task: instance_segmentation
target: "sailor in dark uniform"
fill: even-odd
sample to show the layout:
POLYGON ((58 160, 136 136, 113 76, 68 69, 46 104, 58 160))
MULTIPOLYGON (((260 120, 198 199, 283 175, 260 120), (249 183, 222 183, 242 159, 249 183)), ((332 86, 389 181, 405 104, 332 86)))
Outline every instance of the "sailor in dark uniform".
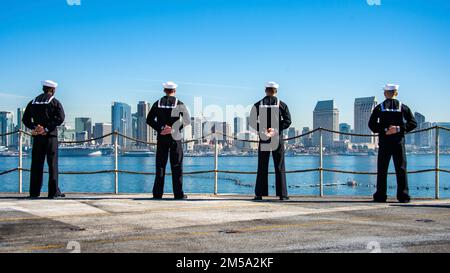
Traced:
POLYGON ((39 198, 43 182, 43 176, 45 159, 47 159, 49 175, 48 192, 48 198, 53 199, 66 196, 61 193, 58 184, 58 134, 57 127, 61 125, 65 119, 65 114, 62 104, 55 98, 55 94, 58 84, 52 81, 43 81, 43 89, 44 93, 40 95, 28 104, 24 113, 22 121, 26 127, 32 130, 33 138, 32 159, 30 181, 30 198, 39 198))
POLYGON ((190 117, 185 104, 175 97, 178 85, 172 82, 168 82, 163 84, 166 96, 155 102, 150 111, 147 118, 147 124, 151 126, 158 133, 157 142, 156 167, 156 174, 153 192, 154 199, 162 199, 164 192, 164 185, 167 162, 170 154, 170 160, 172 172, 172 179, 174 196, 176 200, 188 199, 183 190, 183 149, 181 139, 181 131, 183 127, 190 124, 190 117))
POLYGON ((375 108, 369 122, 369 126, 372 131, 379 134, 378 174, 377 183, 377 191, 374 196, 374 202, 387 202, 387 180, 389 164, 392 157, 394 161, 397 178, 397 199, 404 204, 410 202, 407 174, 407 163, 405 147, 405 133, 410 132, 417 128, 417 123, 409 107, 401 103, 397 98, 399 86, 397 85, 389 84, 384 87, 386 100, 375 108))
POLYGON ((287 191, 285 167, 285 148, 283 138, 283 131, 289 128, 291 124, 291 116, 287 105, 276 97, 280 85, 274 82, 270 82, 266 84, 266 96, 260 101, 255 104, 252 110, 250 118, 250 126, 259 133, 260 140, 258 154, 258 172, 256 181, 255 200, 262 200, 264 196, 268 196, 268 172, 270 155, 272 152, 276 176, 276 195, 282 200, 289 200, 287 191))

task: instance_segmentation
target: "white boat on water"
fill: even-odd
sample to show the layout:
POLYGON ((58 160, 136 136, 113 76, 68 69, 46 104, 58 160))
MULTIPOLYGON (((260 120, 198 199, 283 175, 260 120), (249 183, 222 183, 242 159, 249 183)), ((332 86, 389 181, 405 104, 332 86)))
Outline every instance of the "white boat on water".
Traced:
POLYGON ((123 156, 128 157, 150 157, 155 155, 155 153, 147 150, 130 150, 132 151, 127 151, 123 153, 123 156))
POLYGON ((93 157, 102 156, 103 154, 101 150, 97 148, 93 147, 80 147, 74 146, 76 147, 60 147, 59 150, 59 156, 64 157, 81 157, 86 156, 93 157))

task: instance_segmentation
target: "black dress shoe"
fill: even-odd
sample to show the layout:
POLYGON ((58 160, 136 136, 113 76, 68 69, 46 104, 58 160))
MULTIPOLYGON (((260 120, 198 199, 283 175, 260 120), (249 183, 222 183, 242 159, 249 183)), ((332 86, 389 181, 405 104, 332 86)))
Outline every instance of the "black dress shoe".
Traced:
POLYGON ((279 197, 280 201, 287 201, 291 199, 288 197, 280 197, 280 199, 279 197))
POLYGON ((151 199, 156 200, 162 200, 162 196, 155 196, 151 199))
POLYGON ((374 199, 373 202, 376 203, 386 203, 387 201, 388 200, 374 199))
POLYGON ((49 196, 48 199, 62 199, 66 197, 67 196, 63 193, 58 193, 54 196, 49 196))
POLYGON ((28 196, 27 199, 34 200, 40 199, 39 198, 39 196, 28 196))
POLYGON ((66 196, 66 195, 62 193, 58 193, 57 195, 53 196, 49 196, 49 199, 58 199, 65 198, 66 196))
POLYGON ((256 198, 255 196, 253 200, 256 201, 262 201, 263 199, 264 198, 260 196, 256 196, 256 198))
POLYGON ((411 202, 411 200, 410 199, 407 199, 403 200, 399 200, 399 204, 400 203, 406 204, 411 202))
POLYGON ((173 199, 178 200, 187 200, 188 198, 188 196, 186 195, 181 196, 183 197, 176 197, 173 199))

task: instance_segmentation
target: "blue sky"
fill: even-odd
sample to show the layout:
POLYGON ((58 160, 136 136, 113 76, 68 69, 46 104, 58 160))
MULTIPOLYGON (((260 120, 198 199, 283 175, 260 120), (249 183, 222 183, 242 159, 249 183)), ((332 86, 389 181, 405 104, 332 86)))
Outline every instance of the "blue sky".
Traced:
POLYGON ((233 0, 139 0, 127 1, 81 0, 81 6, 68 6, 65 0, 2 0, 0 12, 0 110, 14 111, 40 92, 40 80, 52 79, 61 83, 57 95, 66 108, 69 124, 77 116, 90 116, 97 122, 109 122, 111 101, 122 101, 135 106, 139 100, 156 101, 161 95, 161 83, 169 79, 180 83, 178 97, 192 106, 194 96, 203 96, 205 104, 251 104, 263 96, 264 82, 273 80, 281 83, 280 98, 290 105, 296 127, 312 125, 312 112, 318 99, 335 99, 341 111, 341 122, 353 123, 353 103, 355 97, 375 96, 382 100, 381 87, 388 82, 401 84, 401 100, 433 121, 450 121, 449 101, 450 95, 450 0, 381 0, 381 6, 369 6, 366 0, 305 0, 301 1, 233 0))

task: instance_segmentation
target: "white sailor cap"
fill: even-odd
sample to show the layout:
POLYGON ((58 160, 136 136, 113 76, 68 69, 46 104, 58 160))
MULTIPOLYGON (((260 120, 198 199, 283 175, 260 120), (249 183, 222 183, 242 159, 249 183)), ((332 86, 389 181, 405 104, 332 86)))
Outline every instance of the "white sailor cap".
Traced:
POLYGON ((175 89, 179 86, 177 84, 171 81, 170 81, 163 83, 164 90, 165 89, 175 89))
POLYGON ((42 81, 42 85, 46 87, 56 88, 58 87, 58 83, 55 82, 50 80, 44 80, 46 81, 42 81))
POLYGON ((267 88, 272 88, 279 89, 280 85, 278 83, 274 82, 267 82, 265 86, 267 88))
POLYGON ((394 84, 386 84, 384 88, 385 91, 394 91, 399 90, 399 87, 401 86, 394 84))

